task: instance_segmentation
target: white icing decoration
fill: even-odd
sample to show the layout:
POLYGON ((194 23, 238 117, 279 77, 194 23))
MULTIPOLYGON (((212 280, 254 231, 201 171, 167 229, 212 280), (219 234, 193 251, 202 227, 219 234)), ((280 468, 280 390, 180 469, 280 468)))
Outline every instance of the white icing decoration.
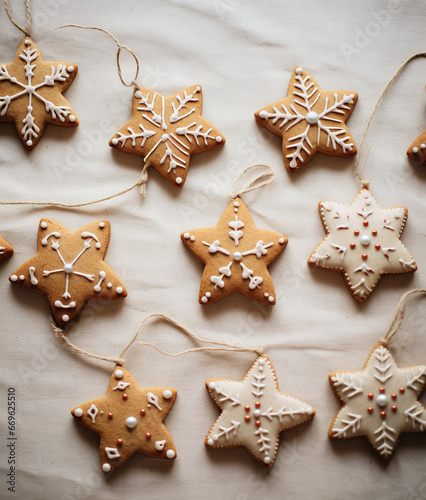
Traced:
POLYGON ((62 317, 62 321, 64 322, 68 322, 70 318, 69 317, 68 315, 64 314, 62 317))
POLYGON ((267 254, 267 248, 273 246, 273 243, 269 243, 265 245, 264 245, 262 240, 259 240, 256 244, 254 249, 243 252, 242 255, 245 256, 253 254, 257 256, 257 258, 261 258, 262 256, 267 254))
POLYGON ((104 463, 102 466, 102 470, 105 472, 109 472, 111 469, 111 465, 107 463, 104 463))
POLYGON ((239 230, 244 227, 244 223, 242 221, 238 220, 238 216, 236 214, 235 216, 235 220, 228 223, 229 227, 231 227, 233 230, 228 233, 230 237, 234 240, 235 244, 235 246, 238 246, 239 242, 239 241, 243 236, 243 231, 239 230))
POLYGON ((164 390, 166 391, 163 391, 163 395, 164 399, 169 400, 167 399, 171 399, 173 394, 172 391, 168 390, 164 390))
POLYGON ((83 239, 88 238, 93 238, 96 242, 96 248, 99 249, 101 248, 101 244, 98 239, 96 235, 90 232, 86 231, 83 231, 81 235, 83 239))
POLYGON ((210 278, 211 282, 215 284, 214 288, 216 289, 217 285, 220 288, 224 288, 225 284, 223 280, 224 276, 230 277, 231 276, 231 272, 232 260, 228 265, 220 268, 219 269, 220 276, 213 276, 210 278))
POLYGON ((100 292, 101 290, 101 285, 104 280, 105 280, 106 276, 106 275, 105 271, 100 271, 99 274, 99 281, 96 286, 95 284, 94 291, 96 292, 100 292))
POLYGON ((88 410, 87 409, 87 414, 91 417, 93 425, 94 424, 95 424, 96 417, 98 413, 98 409, 95 404, 92 404, 88 410))
POLYGON ((171 459, 175 457, 176 454, 175 454, 174 450, 170 449, 168 450, 167 450, 166 454, 167 458, 171 459))
POLYGON ((116 288, 116 293, 119 294, 123 293, 123 288, 119 286, 119 287, 116 288))
POLYGON ((10 280, 13 282, 19 281, 18 280, 18 276, 13 274, 13 275, 10 276, 10 280))
POLYGON ((104 223, 103 221, 99 223, 99 228, 103 229, 105 226, 105 221, 104 223))
POLYGON ((46 221, 42 221, 40 224, 40 226, 42 229, 46 229, 47 227, 47 223, 46 221))
POLYGON ((74 415, 77 417, 81 417, 83 414, 83 410, 81 408, 77 408, 74 412, 74 415))
POLYGON ((250 290, 254 290, 255 288, 259 288, 263 281, 263 278, 259 276, 253 276, 253 271, 245 266, 241 261, 240 265, 242 269, 242 278, 245 279, 249 279, 249 288, 250 290))
POLYGON ((211 396, 223 411, 210 430, 206 438, 207 445, 215 447, 244 445, 260 462, 270 465, 274 462, 279 442, 279 433, 283 430, 296 426, 309 419, 314 413, 313 409, 304 403, 292 397, 280 393, 277 386, 275 373, 271 363, 268 358, 260 356, 255 361, 242 382, 223 380, 208 381, 207 385, 211 396), (244 419, 250 417, 248 421, 244 419))
POLYGON ((159 405, 158 401, 158 397, 153 394, 152 392, 148 392, 147 397, 148 402, 153 405, 159 410, 161 411, 162 409, 159 405))
POLYGON ((123 378, 124 374, 123 370, 119 369, 117 369, 114 373, 115 377, 118 379, 119 379, 123 378))
POLYGON ((108 459, 115 459, 120 457, 120 454, 116 448, 105 447, 105 452, 107 456, 108 459))
POLYGON ((72 301, 68 304, 63 304, 60 300, 56 300, 54 305, 58 308, 64 308, 66 309, 71 308, 75 308, 76 306, 76 302, 74 301, 72 301))
POLYGON ((36 267, 32 266, 30 267, 29 268, 29 272, 31 283, 31 284, 35 286, 38 285, 38 281, 35 277, 35 268, 36 267))
POLYGON ((116 389, 123 391, 128 387, 131 385, 131 384, 127 382, 119 381, 115 387, 114 386, 113 390, 118 390, 116 389))
POLYGON ((158 451, 163 451, 164 448, 166 444, 166 440, 161 440, 163 441, 156 441, 155 444, 155 449, 158 451))
POLYGON ((42 240, 42 245, 45 246, 48 244, 48 239, 51 237, 60 238, 61 234, 59 232, 55 231, 45 236, 42 240))
POLYGON ((135 417, 131 416, 129 417, 127 417, 125 423, 128 428, 131 429, 135 428, 137 425, 137 420, 135 417))
POLYGON ((186 232, 185 234, 184 232, 184 237, 185 239, 189 239, 190 238, 190 234, 186 232))
POLYGON ((220 243, 219 240, 215 240, 212 244, 210 244, 204 241, 202 241, 203 244, 209 247, 209 252, 213 254, 217 252, 220 252, 224 254, 225 255, 229 256, 230 254, 228 251, 220 247, 220 243))

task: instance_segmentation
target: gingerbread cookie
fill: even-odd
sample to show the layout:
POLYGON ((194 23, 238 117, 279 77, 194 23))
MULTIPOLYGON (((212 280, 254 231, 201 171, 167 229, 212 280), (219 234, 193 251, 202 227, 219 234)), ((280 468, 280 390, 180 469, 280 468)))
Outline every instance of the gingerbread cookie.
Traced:
POLYGON ((319 210, 327 235, 317 248, 313 251, 308 260, 308 264, 315 267, 343 272, 348 287, 355 299, 360 302, 364 301, 374 289, 383 274, 396 274, 416 271, 417 266, 413 258, 400 240, 400 236, 404 227, 408 212, 406 208, 397 208, 381 209, 368 189, 362 188, 350 206, 328 201, 320 201, 319 210))
POLYGON ((346 371, 329 374, 329 381, 334 391, 344 405, 333 420, 329 430, 329 436, 335 438, 349 438, 357 436, 366 436, 375 450, 382 458, 390 459, 402 432, 424 432, 426 428, 426 408, 417 400, 426 385, 426 366, 419 366, 402 369, 398 368, 389 351, 381 344, 377 344, 369 355, 363 371, 346 371))
POLYGON ((253 364, 241 382, 218 379, 206 380, 206 386, 210 395, 222 411, 220 415, 205 438, 205 444, 210 447, 219 448, 239 446, 243 446, 261 463, 268 466, 272 466, 278 452, 280 432, 299 425, 311 418, 315 414, 315 410, 308 405, 290 396, 280 393, 275 372, 271 362, 267 356, 259 356, 253 364))
POLYGON ((73 319, 81 310, 89 298, 105 300, 112 300, 127 297, 127 292, 122 282, 103 260, 108 247, 110 236, 110 223, 106 220, 97 221, 83 227, 76 231, 71 231, 64 226, 50 219, 41 219, 38 230, 37 243, 37 249, 38 253, 18 268, 9 278, 11 282, 26 288, 46 294, 54 317, 58 325, 62 326, 73 319))
POLYGON ((164 178, 177 187, 182 187, 187 175, 191 154, 201 152, 212 149, 225 143, 225 138, 215 127, 201 116, 202 106, 202 91, 200 85, 193 85, 169 97, 163 96, 157 92, 144 87, 134 90, 132 104, 132 119, 125 124, 114 136, 110 141, 110 146, 118 150, 144 156, 144 162, 149 166, 153 166, 164 178))
POLYGON ((19 135, 25 147, 30 150, 37 144, 44 130, 46 123, 50 123, 61 126, 74 127, 78 125, 78 120, 74 112, 62 94, 71 84, 75 77, 78 69, 76 65, 63 62, 56 62, 44 61, 38 48, 30 38, 26 37, 20 45, 12 63, 0 65, 0 122, 14 122, 19 135))
POLYGON ((416 163, 418 163, 422 165, 426 165, 426 131, 418 136, 408 149, 406 153, 409 159, 416 163))
POLYGON ((1 262, 11 256, 14 252, 14 251, 12 247, 7 241, 0 237, 0 262, 1 262))
POLYGON ((140 388, 135 379, 122 366, 117 366, 111 377, 106 395, 89 401, 73 409, 71 413, 76 420, 100 436, 100 459, 101 467, 104 472, 113 471, 125 463, 137 452, 156 458, 163 458, 172 459, 176 458, 176 450, 172 439, 163 421, 173 405, 177 394, 176 389, 164 388, 140 388))
POLYGON ((285 167, 291 173, 308 163, 317 152, 335 156, 352 156, 358 153, 353 139, 345 123, 351 114, 356 104, 358 96, 355 92, 343 91, 326 91, 322 89, 309 73, 298 66, 294 71, 289 86, 287 97, 271 104, 261 109, 255 113, 256 120, 275 134, 282 138, 282 147, 285 167))
POLYGON ((267 266, 278 257, 285 247, 288 241, 285 236, 274 232, 257 228, 254 223, 247 208, 239 197, 229 204, 219 221, 217 226, 192 230, 181 234, 182 240, 189 250, 205 264, 200 286, 199 299, 200 304, 211 303, 221 299, 237 291, 249 298, 268 305, 274 305, 276 300, 272 279, 268 271, 267 266))

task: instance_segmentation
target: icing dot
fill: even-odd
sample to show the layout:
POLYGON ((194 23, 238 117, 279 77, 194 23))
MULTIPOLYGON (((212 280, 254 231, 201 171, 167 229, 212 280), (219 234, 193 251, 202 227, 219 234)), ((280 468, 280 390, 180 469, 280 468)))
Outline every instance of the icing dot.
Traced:
POLYGON ((190 238, 190 234, 188 233, 184 233, 184 237, 185 239, 189 239, 190 238))
POLYGON ((108 413, 108 417, 110 420, 113 416, 113 415, 110 411, 110 413, 108 413))
POLYGON ((118 143, 118 139, 117 138, 113 138, 111 142, 112 142, 113 145, 117 145, 118 143))
POLYGON ((255 407, 258 408, 261 406, 261 403, 257 401, 256 403, 255 401, 255 407))
POLYGON ((32 146, 33 142, 32 140, 27 140, 26 143, 27 146, 32 146))
POLYGON ((275 300, 273 296, 269 296, 268 299, 269 302, 274 302, 274 300, 275 300))
POLYGON ((357 236, 359 235, 359 230, 354 230, 354 235, 357 236))
POLYGON ((134 417, 128 417, 125 422, 127 427, 130 429, 132 429, 136 427, 137 423, 137 419, 134 417))
POLYGON ((264 293, 264 296, 267 298, 269 295, 269 293, 264 293))
POLYGON ((141 98, 143 97, 141 92, 139 91, 141 90, 137 90, 136 92, 135 90, 134 96, 137 98, 141 98))
POLYGON ((264 110, 262 110, 261 112, 260 110, 259 117, 263 119, 267 119, 268 115, 266 111, 264 110))
POLYGON ((217 434, 213 434, 212 437, 213 441, 217 441, 218 439, 218 435, 217 434))
POLYGON ((163 393, 163 397, 166 399, 170 399, 172 396, 172 391, 168 390, 165 390, 163 393))
POLYGON ((366 228, 367 227, 369 223, 367 222, 369 221, 365 220, 364 219, 363 224, 366 228))
POLYGON ((170 449, 168 450, 167 450, 166 454, 167 458, 171 459, 175 457, 175 453, 174 450, 170 449))
POLYGON ((148 431, 146 434, 146 439, 150 439, 151 437, 151 435, 148 431))
POLYGON ((278 240, 280 244, 284 244, 284 240, 285 242, 284 238, 279 238, 279 240, 278 240))
POLYGON ((255 425, 259 427, 261 424, 261 422, 260 421, 256 421, 255 424, 255 425))
POLYGON ((259 360, 259 365, 264 365, 265 361, 266 360, 262 357, 260 357, 259 360))
POLYGON ((216 140, 217 143, 221 143, 222 141, 222 137, 218 136, 217 136, 215 140, 216 140))
POLYGON ((100 221, 99 226, 101 229, 105 227, 105 222, 101 222, 100 221))
POLYGON ((207 303, 208 302, 208 298, 205 296, 204 295, 201 299, 201 300, 203 303, 207 303))
POLYGON ((362 257, 363 260, 367 260, 368 256, 366 253, 363 253, 361 257, 362 257))
POLYGON ((385 418, 386 416, 386 411, 381 411, 380 414, 382 418, 385 418))
POLYGON ((363 246, 368 246, 370 243, 370 237, 367 235, 363 235, 362 237, 361 235, 360 241, 363 246))
POLYGON ((76 118, 74 115, 69 115, 69 121, 73 123, 75 122, 76 118))
POLYGON ((372 234, 373 236, 377 236, 377 230, 372 230, 372 234))
POLYGON ((244 417, 246 422, 249 422, 250 420, 250 415, 247 415, 244 417))
POLYGON ((201 91, 201 87, 199 86, 197 86, 195 90, 197 93, 201 91))
POLYGON ((385 391, 385 389, 386 388, 382 387, 379 389, 381 393, 384 393, 385 391))
POLYGON ((297 75, 301 75, 303 73, 303 69, 301 67, 297 67, 296 69, 296 73, 297 75))
POLYGON ((71 65, 67 67, 67 71, 69 72, 73 72, 74 70, 74 66, 71 65))
POLYGON ((402 386, 399 390, 402 395, 405 391, 405 390, 402 386))
POLYGON ((393 405, 395 406, 392 406, 392 410, 394 413, 397 409, 397 406, 393 405))
POLYGON ((246 412, 250 411, 250 406, 248 405, 245 406, 245 410, 246 412))
POLYGON ((208 389, 214 390, 216 386, 214 382, 210 382, 208 386, 210 388, 208 389))
POLYGON ((127 393, 123 394, 122 398, 124 399, 122 400, 127 400, 128 399, 128 395, 126 394, 127 393))
POLYGON ((210 298, 211 297, 211 293, 210 292, 206 292, 206 297, 210 298))
POLYGON ((42 229, 46 229, 47 227, 47 223, 46 221, 42 221, 40 224, 40 225, 42 229))
POLYGON ((121 379, 123 377, 124 373, 121 369, 117 369, 115 372, 115 376, 117 379, 121 379))
POLYGON ((423 150, 426 149, 426 144, 422 143, 421 145, 421 149, 423 150))
POLYGON ((112 283, 108 283, 107 286, 108 288, 112 288, 112 283))
POLYGON ((375 247, 376 250, 380 250, 381 246, 380 244, 376 244, 375 247))
POLYGON ((25 40, 25 45, 28 46, 32 45, 31 44, 31 41, 28 39, 25 40))
POLYGON ((101 248, 101 243, 99 242, 96 243, 96 248, 99 249, 101 248))
POLYGON ((64 322, 68 322, 70 318, 69 317, 68 315, 64 314, 62 317, 62 321, 64 322))
POLYGON ((70 274, 73 272, 73 268, 72 264, 65 264, 63 269, 65 273, 70 274))
POLYGON ((305 118, 308 124, 315 124, 317 123, 319 118, 318 114, 312 111, 311 111, 309 112, 308 112, 305 118))
POLYGON ((234 207, 238 208, 240 206, 239 202, 235 201, 233 204, 234 207))
POLYGON ((119 294, 121 294, 123 292, 123 288, 121 287, 117 287, 116 289, 116 293, 119 294))
POLYGON ((264 459, 264 463, 267 464, 269 464, 271 462, 271 458, 268 456, 267 455, 264 459))
POLYGON ((168 134, 163 134, 162 139, 161 137, 161 142, 166 142, 169 138, 168 134))
POLYGON ((121 439, 117 439, 117 444, 121 446, 123 444, 123 440, 121 439))
POLYGON ((192 242, 195 241, 195 236, 192 235, 190 238, 190 239, 192 242))
POLYGON ((234 260, 238 261, 241 260, 242 256, 242 253, 240 252, 234 252, 233 255, 234 260))
POLYGON ((140 412, 140 413, 143 417, 145 414, 145 409, 141 409, 140 412))
POLYGON ((367 409, 368 413, 372 414, 371 413, 373 412, 373 408, 372 407, 368 407, 367 409))
POLYGON ((25 278, 25 276, 24 275, 20 275, 19 278, 22 282, 25 278))
POLYGON ((81 417, 83 414, 83 410, 81 408, 77 408, 74 412, 74 416, 79 417, 81 417))
POLYGON ((350 248, 353 249, 357 248, 356 247, 356 244, 353 242, 350 243, 350 248))
POLYGON ((207 443, 209 446, 213 446, 214 442, 213 439, 209 438, 207 441, 207 443))
POLYGON ((177 177, 175 180, 175 183, 179 185, 183 182, 183 179, 181 177, 177 177))
POLYGON ((236 207, 234 210, 235 213, 238 213, 238 209, 236 207))
POLYGON ((374 396, 371 392, 370 394, 369 392, 368 397, 370 400, 373 399, 374 396))
POLYGON ((383 407, 387 404, 388 400, 388 398, 385 394, 381 394, 377 396, 376 401, 379 406, 383 407))
POLYGON ((259 409, 255 409, 257 410, 254 410, 253 415, 257 418, 259 417, 261 413, 259 409))
POLYGON ((397 396, 395 395, 397 394, 393 394, 392 393, 391 398, 395 400, 397 396))
POLYGON ((109 472, 111 469, 111 465, 107 463, 104 463, 102 466, 102 470, 105 472, 109 472))
POLYGON ((413 153, 418 153, 418 147, 413 147, 413 151, 412 149, 413 153))

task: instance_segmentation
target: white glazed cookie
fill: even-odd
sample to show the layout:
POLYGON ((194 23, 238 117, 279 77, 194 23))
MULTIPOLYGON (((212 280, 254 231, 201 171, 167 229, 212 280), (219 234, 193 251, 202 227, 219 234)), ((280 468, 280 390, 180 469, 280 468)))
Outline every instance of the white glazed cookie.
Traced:
POLYGON ((308 163, 317 152, 335 156, 354 156, 357 152, 353 138, 345 123, 351 114, 356 104, 358 96, 355 92, 341 91, 324 91, 307 71, 297 66, 293 73, 286 98, 268 105, 255 113, 256 120, 275 134, 282 138, 282 145, 285 167, 291 173, 308 163))
POLYGON ((398 368, 389 351, 383 345, 377 344, 369 355, 363 371, 346 371, 329 374, 329 381, 334 391, 344 404, 334 419, 329 430, 329 436, 335 438, 349 438, 357 436, 366 436, 377 453, 385 459, 390 459, 402 432, 424 432, 426 428, 426 408, 417 400, 426 383, 426 366, 419 366, 402 369, 398 368))
POLYGON ((78 119, 67 101, 62 94, 72 83, 77 73, 77 65, 63 62, 44 61, 38 48, 30 38, 26 37, 20 45, 12 63, 0 65, 0 122, 14 122, 20 138, 27 149, 32 149, 38 142, 44 130, 46 123, 75 128, 78 124, 78 119))
POLYGON ((77 421, 100 436, 100 459, 101 467, 104 472, 112 471, 121 466, 137 452, 145 454, 155 458, 172 459, 176 458, 176 450, 172 439, 163 421, 173 405, 177 394, 175 389, 162 387, 150 388, 140 388, 136 381, 127 370, 118 365, 111 377, 106 395, 89 401, 73 409, 71 413, 77 421))
POLYGON ((199 297, 200 304, 212 303, 237 291, 251 299, 267 305, 274 305, 276 301, 273 282, 267 268, 270 263, 275 260, 285 247, 288 241, 284 235, 267 230, 260 229, 256 227, 247 208, 239 197, 229 204, 219 220, 217 226, 186 231, 181 234, 181 239, 191 252, 205 264, 200 286, 199 297))
POLYGON ((397 208, 381 209, 368 189, 362 188, 350 206, 328 201, 319 202, 319 211, 327 235, 318 247, 313 251, 308 260, 309 265, 316 267, 343 272, 348 287, 355 299, 360 302, 364 301, 374 289, 383 274, 392 274, 412 272, 416 270, 417 266, 413 258, 400 240, 400 236, 404 227, 408 212, 406 208, 397 208))
POLYGON ((7 241, 0 237, 0 262, 1 262, 6 259, 12 255, 14 251, 12 247, 7 241))
POLYGON ((109 143, 112 148, 129 153, 141 155, 148 166, 152 165, 164 178, 177 187, 182 187, 187 175, 191 155, 218 147, 225 143, 225 138, 211 123, 201 116, 202 106, 202 89, 198 84, 179 91, 170 97, 166 97, 153 90, 144 87, 140 87, 134 91, 132 103, 132 117, 114 136, 109 143))
POLYGON ((278 451, 280 432, 299 425, 309 419, 315 414, 315 410, 303 402, 279 392, 275 371, 272 364, 267 356, 260 356, 253 364, 241 382, 217 379, 206 380, 206 386, 210 395, 222 411, 220 415, 205 438, 205 445, 217 448, 243 446, 261 463, 267 466, 272 466, 278 451))
POLYGON ((426 130, 415 139, 415 140, 410 146, 407 151, 408 158, 414 162, 422 165, 426 165, 426 130))

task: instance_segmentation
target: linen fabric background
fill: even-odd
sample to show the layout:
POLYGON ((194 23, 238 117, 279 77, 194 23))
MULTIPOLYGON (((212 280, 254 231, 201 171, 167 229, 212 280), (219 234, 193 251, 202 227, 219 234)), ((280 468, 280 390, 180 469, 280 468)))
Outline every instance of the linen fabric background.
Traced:
MULTIPOLYGON (((203 116, 217 126, 227 139, 225 146, 192 157, 188 177, 182 191, 168 184, 154 169, 150 169, 145 201, 136 189, 114 200, 78 209, 22 206, 0 206, 0 234, 15 247, 15 255, 0 265, 1 378, 0 397, 0 498, 41 499, 175 499, 338 498, 415 499, 426 498, 425 433, 406 433, 389 463, 378 457, 365 439, 329 440, 326 432, 340 405, 328 382, 329 371, 360 370, 378 338, 385 334, 400 297, 406 290, 426 285, 426 168, 409 164, 404 151, 426 126, 425 59, 414 60, 391 86, 375 115, 361 153, 361 167, 370 148, 366 177, 371 180, 371 191, 382 208, 406 205, 410 213, 401 239, 419 264, 417 273, 384 277, 366 303, 358 304, 351 296, 340 273, 307 268, 307 258, 325 235, 316 206, 321 199, 349 204, 360 189, 354 175, 355 160, 319 155, 292 176, 284 169, 280 139, 255 123, 254 111, 285 96, 292 71, 298 64, 310 72, 323 88, 356 91, 361 98, 347 123, 358 144, 378 95, 401 62, 413 53, 425 50, 425 3, 413 0, 338 2, 252 0, 176 1, 127 1, 33 0, 32 36, 45 60, 65 61, 79 65, 79 74, 65 95, 81 120, 78 129, 49 126, 34 151, 26 152, 12 124, 0 124, 0 196, 3 201, 55 201, 81 203, 119 192, 137 182, 142 168, 142 158, 112 150, 107 141, 131 116, 131 89, 123 87, 117 75, 115 43, 101 32, 54 28, 68 22, 105 28, 136 52, 141 62, 140 83, 168 95, 193 84, 203 85, 203 116), (199 336, 238 345, 263 346, 276 370, 281 391, 310 403, 318 412, 309 423, 281 434, 281 446, 273 469, 266 471, 242 448, 215 450, 204 447, 203 439, 220 412, 203 385, 206 378, 241 379, 256 357, 251 353, 203 352, 170 358, 137 343, 128 351, 126 367, 142 386, 176 386, 179 396, 165 423, 176 443, 178 459, 163 462, 138 454, 108 478, 99 468, 99 437, 74 421, 69 411, 80 403, 104 394, 114 365, 75 356, 51 333, 49 307, 45 296, 10 285, 8 275, 35 253, 38 222, 43 215, 74 229, 101 218, 108 218, 113 226, 106 261, 125 282, 130 296, 114 303, 90 301, 68 338, 83 349, 105 356, 117 356, 147 313, 161 312, 177 320, 199 336), (277 305, 271 308, 260 306, 237 294, 207 307, 197 301, 202 265, 180 242, 180 231, 216 224, 227 204, 230 184, 247 166, 258 162, 272 166, 277 178, 273 184, 243 196, 257 226, 286 234, 290 244, 270 268, 276 289, 277 305), (7 492, 6 404, 8 387, 17 389, 17 494, 7 492)), ((412 297, 407 307, 407 316, 391 348, 399 367, 426 364, 424 297, 412 297)), ((138 337, 172 353, 197 346, 178 330, 161 322, 150 322, 138 337)), ((11 62, 23 37, 0 8, 0 62, 11 62)), ((130 81, 134 74, 134 60, 123 54, 123 76, 130 81)), ((24 1, 14 1, 11 7, 16 18, 24 24, 24 1)))

